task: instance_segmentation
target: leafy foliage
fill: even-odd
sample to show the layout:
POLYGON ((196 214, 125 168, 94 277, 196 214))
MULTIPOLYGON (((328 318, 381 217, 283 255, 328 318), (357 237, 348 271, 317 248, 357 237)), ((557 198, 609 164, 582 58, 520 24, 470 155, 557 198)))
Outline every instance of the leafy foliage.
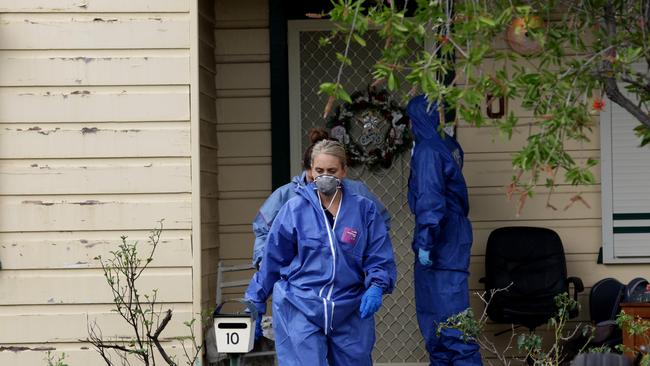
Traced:
MULTIPOLYGON (((581 330, 586 337, 585 346, 590 342, 592 329, 589 327, 577 327, 572 330, 567 330, 567 323, 570 311, 580 305, 565 292, 555 297, 557 315, 549 320, 548 325, 554 336, 550 345, 545 349, 542 337, 538 334, 528 332, 519 334, 512 327, 510 341, 503 349, 499 349, 486 334, 485 327, 488 321, 486 310, 482 314, 480 318, 476 318, 471 308, 450 317, 444 322, 438 325, 437 331, 438 335, 445 329, 454 329, 460 331, 464 340, 475 342, 484 350, 495 356, 500 364, 507 366, 511 364, 513 360, 507 353, 513 348, 512 343, 516 339, 517 348, 524 353, 524 359, 528 364, 538 366, 559 366, 565 359, 563 344, 577 334, 581 330)), ((485 299, 485 294, 478 294, 485 304, 486 309, 490 301, 485 299)), ((499 291, 506 291, 507 289, 493 290, 493 294, 499 291)))
MULTIPOLYGON (((579 328, 569 331, 566 330, 570 312, 579 306, 578 302, 565 293, 555 296, 555 301, 557 309, 557 315, 549 320, 548 325, 553 332, 553 342, 549 349, 545 350, 542 345, 542 339, 539 335, 533 334, 524 334, 519 336, 518 343, 519 349, 525 351, 534 366, 560 366, 565 359, 563 351, 563 342, 567 341, 572 338, 577 332, 579 328)), ((582 332, 586 335, 592 330, 590 327, 584 327, 582 332)))
MULTIPOLYGON (((590 185, 596 182, 592 170, 596 160, 578 161, 572 156, 567 144, 587 142, 598 113, 605 108, 604 95, 624 108, 641 122, 635 131, 643 146, 650 144, 650 74, 647 69, 650 59, 650 0, 600 0, 578 1, 541 0, 517 1, 504 0, 484 1, 416 0, 415 9, 408 17, 408 2, 386 1, 334 0, 332 9, 327 15, 336 25, 336 30, 320 42, 327 46, 333 37, 344 36, 347 41, 345 52, 336 54, 341 66, 336 81, 324 83, 320 91, 330 96, 324 113, 328 115, 336 98, 349 101, 349 96, 340 83, 344 67, 353 66, 347 55, 351 41, 364 46, 368 29, 375 29, 384 42, 383 53, 373 67, 374 84, 386 83, 389 90, 396 91, 404 82, 411 86, 409 96, 424 92, 431 101, 443 101, 446 108, 455 110, 460 119, 475 126, 491 126, 507 139, 517 132, 528 131, 527 144, 513 156, 512 164, 515 171, 508 195, 517 195, 521 206, 540 184, 552 189, 559 184, 558 171, 563 172, 565 182, 572 185, 590 185), (497 118, 490 118, 484 113, 486 106, 496 100, 503 100, 511 107, 509 113, 497 118), (414 56, 408 46, 413 43, 431 45, 414 56), (511 46, 521 52, 499 46, 505 34, 511 46), (524 112, 515 114, 512 109, 518 107, 524 112), (519 115, 530 116, 521 121, 519 115)), ((575 202, 585 202, 578 194, 565 209, 575 202)))
POLYGON ((47 362, 47 366, 69 366, 68 364, 64 362, 65 358, 67 357, 65 353, 59 354, 61 355, 56 356, 50 351, 48 351, 46 357, 45 361, 47 362))
POLYGON ((616 320, 619 327, 629 334, 634 337, 641 337, 644 343, 639 350, 632 350, 622 345, 617 347, 619 351, 632 352, 639 352, 637 355, 636 364, 643 366, 650 366, 650 356, 649 352, 650 342, 650 321, 636 317, 621 311, 617 316, 616 320))

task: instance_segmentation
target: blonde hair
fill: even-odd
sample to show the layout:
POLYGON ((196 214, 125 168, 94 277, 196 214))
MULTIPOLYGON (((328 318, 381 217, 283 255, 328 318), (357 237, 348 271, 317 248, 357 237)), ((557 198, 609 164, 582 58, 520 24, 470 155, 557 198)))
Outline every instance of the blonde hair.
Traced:
POLYGON ((313 145, 311 156, 312 165, 315 157, 319 154, 325 154, 334 156, 338 158, 342 166, 342 167, 346 167, 347 157, 344 146, 338 141, 328 140, 322 140, 313 145))

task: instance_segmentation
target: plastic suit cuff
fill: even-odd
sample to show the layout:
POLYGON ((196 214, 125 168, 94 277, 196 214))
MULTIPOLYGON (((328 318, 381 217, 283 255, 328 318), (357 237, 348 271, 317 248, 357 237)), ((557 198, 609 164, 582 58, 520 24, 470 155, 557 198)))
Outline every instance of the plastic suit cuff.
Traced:
POLYGON ((249 300, 252 302, 256 309, 258 313, 258 317, 260 317, 266 313, 266 307, 267 307, 265 302, 263 303, 256 302, 252 300, 249 300))

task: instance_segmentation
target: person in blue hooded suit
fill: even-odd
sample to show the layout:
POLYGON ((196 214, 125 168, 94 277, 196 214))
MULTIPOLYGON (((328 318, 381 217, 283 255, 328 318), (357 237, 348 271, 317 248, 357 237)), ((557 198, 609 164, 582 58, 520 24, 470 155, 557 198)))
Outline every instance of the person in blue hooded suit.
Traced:
POLYGON ((371 200, 347 190, 347 183, 344 179, 346 158, 343 146, 337 141, 324 140, 314 145, 312 153, 312 173, 315 178, 313 182, 296 190, 296 195, 281 208, 270 229, 260 268, 253 276, 244 296, 254 303, 259 313, 265 314, 267 298, 273 294, 273 325, 278 362, 283 366, 301 366, 305 365, 324 366, 361 366, 372 365, 372 350, 375 339, 374 313, 381 307, 383 295, 392 292, 396 278, 396 267, 393 256, 392 246, 386 226, 376 206, 371 200))
MULTIPOLYGON (((291 181, 275 190, 267 199, 260 208, 252 224, 255 237, 253 249, 253 265, 258 269, 263 255, 267 237, 271 226, 281 207, 290 199, 296 195, 296 191, 303 188, 313 180, 311 169, 311 154, 314 144, 322 140, 329 139, 329 134, 324 130, 319 128, 315 128, 309 131, 310 145, 305 151, 303 155, 303 172, 299 175, 294 176, 291 181)), ((346 192, 354 193, 370 199, 374 202, 382 217, 388 230, 390 230, 390 214, 381 202, 367 187, 363 182, 345 178, 346 192)))
POLYGON ((409 102, 407 109, 415 142, 412 155, 408 188, 408 201, 410 209, 416 218, 412 245, 416 258, 414 265, 414 277, 417 320, 430 358, 430 365, 482 365, 478 344, 463 340, 459 330, 445 329, 437 336, 437 325, 451 316, 469 308, 468 270, 472 243, 472 227, 468 218, 469 208, 467 187, 461 171, 463 166, 463 151, 456 139, 447 132, 439 132, 439 112, 435 103, 429 103, 425 96, 417 96, 409 102))

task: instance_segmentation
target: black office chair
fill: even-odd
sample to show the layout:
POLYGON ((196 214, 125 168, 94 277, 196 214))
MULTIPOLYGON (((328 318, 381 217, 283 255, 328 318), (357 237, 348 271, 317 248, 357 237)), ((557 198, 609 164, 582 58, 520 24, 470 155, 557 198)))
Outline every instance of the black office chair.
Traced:
POLYGON ((590 290, 589 302, 590 318, 594 326, 594 332, 593 337, 590 343, 590 347, 597 347, 608 346, 613 350, 615 346, 622 343, 622 331, 618 326, 615 319, 620 310, 620 303, 624 300, 625 294, 626 286, 614 278, 605 278, 595 283, 590 290))
MULTIPOLYGON (((531 331, 557 314, 557 308, 554 298, 564 292, 569 293, 569 284, 573 283, 573 298, 577 300, 578 293, 585 290, 581 279, 574 277, 567 278, 566 262, 561 239, 553 230, 536 227, 502 227, 494 230, 488 238, 485 261, 486 277, 482 279, 490 301, 487 311, 489 318, 495 322, 525 326, 531 331), (493 289, 506 289, 505 291, 499 291, 490 296, 493 289)), ((570 313, 570 317, 576 317, 578 312, 576 307, 570 313)))

